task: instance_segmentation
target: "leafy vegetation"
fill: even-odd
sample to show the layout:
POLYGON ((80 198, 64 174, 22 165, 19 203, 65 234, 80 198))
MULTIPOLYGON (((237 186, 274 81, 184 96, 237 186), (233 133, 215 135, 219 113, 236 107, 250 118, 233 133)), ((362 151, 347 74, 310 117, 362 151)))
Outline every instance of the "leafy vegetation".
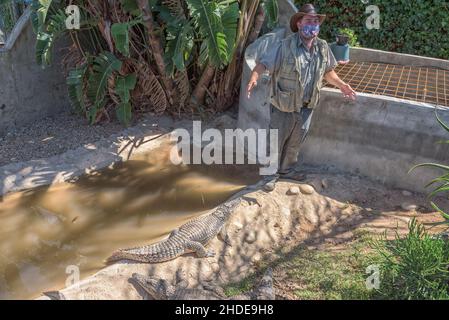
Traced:
POLYGON ((349 28, 339 28, 337 34, 340 35, 346 35, 348 38, 349 39, 348 44, 352 47, 356 47, 360 46, 359 42, 358 41, 357 36, 353 30, 349 28))
MULTIPOLYGON (((417 1, 401 0, 379 0, 365 4, 359 0, 318 0, 314 2, 320 12, 328 15, 322 27, 322 37, 326 39, 334 39, 337 28, 351 28, 357 34, 361 46, 377 49, 440 58, 449 60, 449 37, 445 36, 449 31, 449 2, 444 0, 421 0, 417 1), (370 29, 366 28, 366 21, 370 14, 365 12, 369 4, 378 5, 380 13, 380 29, 370 29)), ((295 4, 300 5, 305 2, 297 0, 295 4)))
POLYGON ((8 34, 12 31, 17 21, 22 13, 24 9, 24 2, 15 0, 0 0, 0 29, 3 33, 8 34))
POLYGON ((60 37, 68 37, 72 43, 63 59, 67 75, 69 95, 76 110, 87 117, 92 124, 108 118, 114 113, 124 124, 130 123, 133 112, 169 113, 173 115, 213 113, 224 110, 232 106, 238 94, 244 50, 259 34, 266 19, 271 28, 277 24, 277 2, 273 0, 119 0, 110 1, 75 0, 33 0, 33 25, 37 35, 36 50, 36 60, 43 67, 51 63, 54 44, 60 37), (65 8, 68 4, 80 7, 81 28, 69 30, 65 27, 66 18, 65 8))
POLYGON ((371 246, 380 258, 376 262, 380 268, 380 288, 376 292, 375 297, 382 299, 449 299, 449 242, 441 238, 432 236, 427 233, 423 225, 420 225, 416 220, 412 220, 409 224, 409 232, 405 238, 401 238, 397 232, 394 241, 387 241, 386 236, 381 239, 372 242, 371 246))

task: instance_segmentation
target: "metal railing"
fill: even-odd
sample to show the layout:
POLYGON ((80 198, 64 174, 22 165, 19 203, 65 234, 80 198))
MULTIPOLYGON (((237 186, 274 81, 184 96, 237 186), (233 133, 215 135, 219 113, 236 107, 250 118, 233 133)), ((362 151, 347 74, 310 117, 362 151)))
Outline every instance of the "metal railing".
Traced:
MULTIPOLYGON (((382 63, 366 62, 351 62, 344 65, 339 65, 335 70, 341 79, 350 84, 355 91, 379 95, 382 95, 432 104, 436 104, 440 106, 449 107, 449 71, 443 69, 413 66, 406 66, 382 63)), ((329 87, 333 87, 324 80, 323 85, 329 87)))
POLYGON ((29 0, 0 0, 0 47, 4 45, 7 41, 8 37, 11 33, 20 17, 23 13, 25 9, 31 1, 29 0))

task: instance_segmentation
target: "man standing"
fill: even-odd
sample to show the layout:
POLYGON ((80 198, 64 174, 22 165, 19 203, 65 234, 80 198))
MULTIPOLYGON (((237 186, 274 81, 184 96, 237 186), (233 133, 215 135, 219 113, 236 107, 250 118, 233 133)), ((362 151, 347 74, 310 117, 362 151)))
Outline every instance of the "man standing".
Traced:
POLYGON ((319 103, 320 89, 323 78, 331 84, 339 88, 345 97, 355 99, 356 92, 338 77, 334 70, 337 63, 326 41, 317 37, 320 27, 326 15, 318 14, 312 4, 305 4, 300 8, 299 12, 292 16, 290 22, 290 27, 293 33, 264 54, 258 62, 252 73, 247 89, 248 98, 250 98, 251 91, 257 84, 258 77, 267 69, 272 76, 271 109, 270 129, 278 129, 279 163, 278 173, 264 186, 267 191, 274 190, 276 180, 280 177, 302 180, 306 177, 295 172, 294 167, 298 159, 299 147, 306 137, 314 108, 319 103))

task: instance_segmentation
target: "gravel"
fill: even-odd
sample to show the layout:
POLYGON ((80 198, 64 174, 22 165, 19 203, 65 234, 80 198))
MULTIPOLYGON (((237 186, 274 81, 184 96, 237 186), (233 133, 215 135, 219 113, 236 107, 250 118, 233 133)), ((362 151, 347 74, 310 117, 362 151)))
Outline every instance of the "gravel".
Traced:
MULTIPOLYGON (((85 145, 94 143, 102 139, 121 132, 126 128, 116 120, 112 120, 108 123, 102 123, 94 125, 89 125, 88 121, 81 116, 69 111, 65 111, 59 114, 44 118, 26 126, 12 130, 0 136, 0 167, 8 164, 40 159, 44 158, 48 158, 85 145)), ((210 119, 205 123, 217 128, 223 126, 226 128, 234 128, 236 125, 236 110, 230 110, 225 113, 210 119)), ((162 125, 171 130, 173 123, 171 117, 164 117, 171 120, 163 121, 161 117, 156 116, 146 112, 135 117, 130 125, 131 127, 139 124, 146 120, 154 121, 154 126, 162 125)))
POLYGON ((31 124, 8 132, 4 135, 0 136, 0 166, 12 163, 39 159, 53 156, 98 140, 119 132, 124 129, 124 126, 117 122, 106 123, 90 126, 86 119, 78 115, 64 112, 60 114, 42 119, 31 124))

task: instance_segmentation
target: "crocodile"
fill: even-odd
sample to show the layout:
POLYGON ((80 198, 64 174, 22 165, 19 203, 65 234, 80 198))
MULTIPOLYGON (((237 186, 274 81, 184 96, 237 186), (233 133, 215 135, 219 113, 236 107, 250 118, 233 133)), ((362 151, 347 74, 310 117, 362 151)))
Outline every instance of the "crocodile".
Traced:
POLYGON ((201 284, 202 288, 188 288, 189 284, 185 277, 180 277, 180 275, 177 271, 176 277, 175 286, 170 286, 165 279, 157 279, 133 273, 130 281, 136 283, 138 287, 142 288, 152 299, 159 300, 275 300, 275 295, 273 286, 272 269, 268 268, 265 273, 258 286, 253 290, 229 297, 227 297, 224 291, 221 287, 207 284, 201 284))
POLYGON ((217 234, 227 245, 231 245, 226 230, 226 225, 229 218, 237 206, 244 200, 252 202, 258 200, 243 196, 238 196, 218 206, 212 213, 195 218, 171 232, 168 238, 158 243, 127 249, 120 249, 114 252, 106 261, 107 264, 122 260, 128 260, 146 263, 157 263, 172 260, 187 253, 194 252, 200 258, 215 257, 215 252, 211 250, 207 250, 205 247, 217 234))

